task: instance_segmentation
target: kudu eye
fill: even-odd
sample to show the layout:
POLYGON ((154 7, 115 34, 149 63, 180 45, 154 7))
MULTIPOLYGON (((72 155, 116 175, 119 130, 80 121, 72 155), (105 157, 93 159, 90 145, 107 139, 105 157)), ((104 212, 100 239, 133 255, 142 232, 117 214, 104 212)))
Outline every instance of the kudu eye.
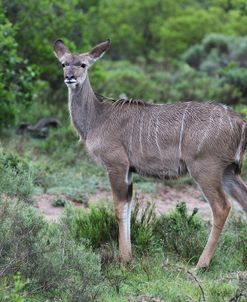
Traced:
POLYGON ((63 63, 61 64, 64 69, 65 65, 65 64, 63 63))
POLYGON ((87 65, 84 63, 82 63, 81 66, 83 68, 85 68, 87 65))

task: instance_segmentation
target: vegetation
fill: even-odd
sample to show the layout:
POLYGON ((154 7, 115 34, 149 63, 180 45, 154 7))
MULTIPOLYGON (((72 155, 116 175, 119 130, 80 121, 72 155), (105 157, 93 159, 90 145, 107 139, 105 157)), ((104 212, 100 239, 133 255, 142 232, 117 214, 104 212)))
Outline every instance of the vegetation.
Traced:
POLYGON ((247 245, 246 238, 247 224, 243 217, 236 214, 229 221, 212 264, 207 272, 196 276, 191 270, 191 265, 197 260, 204 245, 208 228, 206 223, 199 217, 196 210, 189 216, 185 204, 180 203, 173 212, 156 217, 154 209, 150 204, 143 208, 140 203, 136 202, 132 215, 132 237, 135 259, 130 265, 124 266, 118 262, 117 249, 117 227, 112 208, 108 209, 104 206, 94 207, 91 211, 87 212, 74 208, 71 204, 66 204, 66 210, 59 223, 49 224, 33 207, 22 202, 12 203, 7 199, 1 199, 1 215, 0 233, 1 248, 0 277, 2 289, 0 296, 2 301, 39 301, 45 298, 48 301, 56 301, 54 297, 63 301, 125 301, 126 295, 131 297, 132 301, 139 296, 144 295, 148 302, 151 296, 170 301, 184 301, 188 296, 194 301, 200 301, 204 295, 210 301, 229 301, 238 295, 242 296, 244 302, 246 276, 244 272, 239 275, 232 273, 237 270, 242 271, 247 269, 246 256, 247 245), (176 275, 177 282, 172 281, 176 275), (147 289, 144 284, 150 284, 147 289))
MULTIPOLYGON (((109 191, 109 184, 104 171, 89 160, 69 122, 67 107, 67 92, 62 82, 62 71, 53 54, 52 44, 55 39, 62 38, 72 51, 87 51, 94 45, 108 38, 112 40, 112 48, 101 62, 94 65, 90 71, 90 79, 95 90, 100 94, 114 98, 124 97, 135 98, 158 103, 170 103, 190 100, 223 102, 247 119, 247 4, 241 0, 165 0, 98 0, 82 1, 26 0, 25 2, 1 0, 0 5, 0 228, 0 302, 45 302, 123 301, 220 302, 247 302, 247 225, 245 217, 237 211, 232 211, 215 256, 209 268, 196 274, 192 270, 205 244, 210 228, 210 222, 203 220, 196 208, 191 214, 182 201, 169 213, 157 215, 152 203, 144 204, 135 196, 131 220, 131 233, 133 245, 134 260, 126 266, 118 262, 117 226, 113 210, 103 194, 95 205, 91 205, 90 198, 97 193, 109 191), (34 125, 39 118, 53 116, 61 121, 61 128, 49 130, 48 138, 41 140, 27 135, 17 135, 15 131, 22 121, 34 125), (65 208, 64 214, 56 223, 47 221, 37 209, 37 200, 41 197, 51 196, 53 207, 60 206, 65 208), (80 203, 84 210, 75 208, 71 203, 80 203)), ((153 194, 160 185, 136 175, 134 179, 139 191, 153 194)), ((191 185, 191 178, 187 177, 175 182, 165 182, 171 186, 191 185)), ((243 177, 247 177, 247 161, 244 161, 243 177)))
POLYGON ((119 0, 114 2, 107 0, 83 2, 79 0, 57 2, 52 0, 34 1, 29 0, 24 3, 14 0, 10 2, 2 0, 0 4, 1 68, 0 73, 3 80, 0 88, 1 108, 0 130, 26 119, 30 122, 35 119, 35 115, 30 116, 27 111, 27 106, 34 108, 37 104, 46 108, 52 104, 59 105, 66 100, 66 91, 61 82, 61 71, 53 55, 52 44, 56 38, 63 38, 72 50, 83 51, 109 37, 112 39, 112 49, 101 63, 94 66, 90 73, 96 91, 104 95, 117 98, 124 94, 132 98, 141 98, 158 102, 172 102, 191 99, 203 100, 208 99, 233 104, 243 102, 246 95, 246 52, 247 18, 246 7, 243 1, 226 1, 222 0, 200 1, 195 0, 163 1, 152 0, 142 1, 119 0))

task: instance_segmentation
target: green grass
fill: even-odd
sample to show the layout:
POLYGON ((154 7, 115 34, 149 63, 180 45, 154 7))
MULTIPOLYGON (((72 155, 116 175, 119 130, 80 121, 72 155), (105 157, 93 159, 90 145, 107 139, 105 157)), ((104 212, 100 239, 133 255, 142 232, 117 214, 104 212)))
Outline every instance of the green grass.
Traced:
MULTIPOLYGON (((139 259, 127 267, 119 265, 108 268, 106 274, 112 285, 112 289, 104 295, 103 301, 107 302, 114 301, 128 301, 131 297, 133 302, 139 296, 147 296, 146 301, 153 301, 147 297, 160 298, 163 301, 175 302, 180 301, 203 301, 203 294, 207 302, 230 301, 235 295, 238 289, 243 290, 237 279, 237 274, 229 279, 229 276, 220 272, 206 272, 198 274, 191 272, 191 267, 186 266, 183 262, 175 262, 166 258, 167 257, 159 255, 156 257, 147 257, 143 259, 139 259), (111 279, 119 280, 115 284, 111 279)), ((243 298, 241 301, 245 301, 243 298)))

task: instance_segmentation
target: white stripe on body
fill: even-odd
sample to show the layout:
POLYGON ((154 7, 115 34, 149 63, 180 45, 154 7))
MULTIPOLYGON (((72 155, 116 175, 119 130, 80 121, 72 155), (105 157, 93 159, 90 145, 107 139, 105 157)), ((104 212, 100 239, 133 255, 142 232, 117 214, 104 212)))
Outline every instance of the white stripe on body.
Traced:
POLYGON ((182 143, 182 139, 184 128, 184 123, 188 107, 189 107, 190 103, 189 101, 184 111, 182 119, 181 127, 180 131, 179 146, 179 157, 181 160, 182 154, 181 147, 182 143))
POLYGON ((143 120, 143 114, 141 115, 140 128, 139 135, 140 149, 141 155, 143 155, 143 151, 142 140, 142 134, 143 120))
POLYGON ((158 141, 159 125, 159 115, 161 108, 160 108, 157 114, 156 120, 155 131, 155 139, 156 145, 160 154, 161 157, 162 152, 161 154, 161 149, 158 141))

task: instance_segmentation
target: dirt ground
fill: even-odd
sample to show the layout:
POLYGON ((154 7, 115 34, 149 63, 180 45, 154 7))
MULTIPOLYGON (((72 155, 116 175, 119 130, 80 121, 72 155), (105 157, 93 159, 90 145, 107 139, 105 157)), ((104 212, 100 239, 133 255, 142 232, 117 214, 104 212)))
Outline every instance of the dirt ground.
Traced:
MULTIPOLYGON (((154 203, 157 214, 159 214, 170 211, 172 209, 174 209, 178 201, 183 201, 187 203, 188 208, 191 213, 194 208, 198 208, 200 214, 204 219, 209 220, 211 216, 211 211, 210 207, 207 202, 203 198, 201 192, 196 187, 192 186, 185 186, 181 188, 176 188, 167 186, 167 187, 158 187, 155 193, 146 193, 136 192, 135 197, 143 203, 148 202, 152 202, 154 203)), ((58 198, 69 199, 65 196, 61 196, 48 194, 42 194, 34 196, 35 205, 39 210, 48 220, 52 221, 56 221, 60 217, 64 210, 64 207, 55 207, 52 205, 52 201, 58 198)), ((100 201, 103 201, 107 203, 112 203, 111 192, 100 191, 93 195, 89 197, 89 204, 95 204, 100 201)), ((78 203, 74 203, 75 206, 79 208, 86 208, 83 204, 78 203)))

